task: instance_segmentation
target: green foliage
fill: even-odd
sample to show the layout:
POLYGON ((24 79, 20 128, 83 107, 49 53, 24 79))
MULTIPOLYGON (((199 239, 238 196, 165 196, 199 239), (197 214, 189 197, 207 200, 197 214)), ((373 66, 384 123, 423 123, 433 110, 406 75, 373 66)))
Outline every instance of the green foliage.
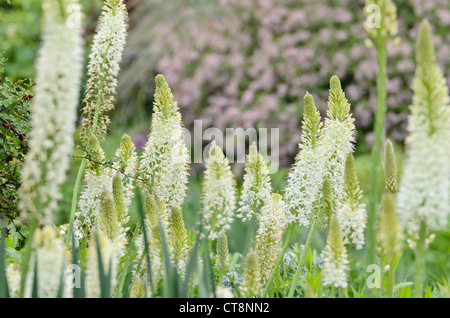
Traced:
MULTIPOLYGON (((5 51, 5 56, 10 61, 10 65, 6 71, 7 76, 13 81, 23 78, 32 78, 35 74, 34 65, 38 50, 41 36, 40 29, 42 13, 42 0, 8 0, 0 3, 0 20, 2 23, 2 28, 0 28, 0 51, 5 51)), ((97 17, 103 1, 101 0, 79 0, 83 7, 86 17, 83 21, 86 27, 86 36, 87 44, 89 44, 91 35, 95 27, 97 21, 97 17)))
MULTIPOLYGON (((0 217, 6 217, 13 219, 20 215, 17 206, 18 202, 17 195, 17 191, 20 186, 20 174, 23 164, 24 158, 28 149, 27 140, 27 136, 30 129, 30 114, 31 100, 33 96, 31 93, 32 80, 20 80, 13 82, 8 78, 0 78, 0 178, 0 217)), ((0 53, 0 74, 3 75, 3 66, 5 62, 0 53)))

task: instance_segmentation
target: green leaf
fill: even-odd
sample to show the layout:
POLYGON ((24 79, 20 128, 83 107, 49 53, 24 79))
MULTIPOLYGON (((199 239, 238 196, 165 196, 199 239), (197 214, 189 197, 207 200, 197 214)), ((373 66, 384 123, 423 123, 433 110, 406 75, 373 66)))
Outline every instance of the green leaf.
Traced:
POLYGON ((433 298, 433 296, 429 285, 427 285, 426 288, 424 298, 433 298))
POLYGON ((4 236, 5 238, 5 231, 3 230, 1 231, 0 242, 0 298, 8 298, 10 297, 7 279, 6 272, 5 263, 6 265, 6 258, 5 241, 4 236))
POLYGON ((363 293, 361 292, 357 292, 359 291, 355 290, 353 286, 350 286, 352 293, 354 298, 361 298, 363 297, 363 293))
MULTIPOLYGON (((200 222, 198 228, 198 233, 195 238, 194 245, 194 246, 190 254, 189 259, 186 265, 185 278, 183 289, 183 293, 182 294, 184 298, 188 297, 190 281, 191 279, 192 273, 194 273, 197 267, 197 261, 200 244, 200 234, 202 231, 202 218, 200 218, 200 222)), ((232 258, 231 262, 233 265, 234 258, 232 258)))
POLYGON ((176 268, 170 259, 170 253, 169 248, 167 243, 167 239, 166 234, 160 217, 158 221, 159 225, 159 229, 163 248, 163 254, 165 266, 165 277, 166 279, 164 283, 164 293, 167 298, 173 298, 180 297, 179 284, 176 268))
MULTIPOLYGON (((31 255, 32 249, 32 239, 29 239, 29 241, 25 248, 20 265, 21 280, 20 285, 19 298, 23 298, 24 296, 26 280, 29 268, 29 263, 31 255)), ((28 236, 29 238, 33 238, 37 223, 36 219, 33 217, 32 219, 28 236)))
POLYGON ((311 248, 309 248, 306 257, 306 268, 308 273, 310 273, 312 270, 313 258, 313 254, 311 248))
POLYGON ((395 291, 402 288, 413 285, 413 282, 404 282, 400 283, 394 286, 394 291, 395 291))
POLYGON ((37 251, 35 257, 34 272, 33 279, 32 292, 31 297, 33 298, 37 298, 39 297, 38 288, 39 281, 38 276, 38 254, 37 251))
POLYGON ((120 270, 118 276, 118 282, 117 287, 115 293, 118 297, 128 298, 130 293, 132 272, 134 263, 134 259, 136 255, 135 238, 139 232, 139 226, 136 226, 136 228, 132 235, 131 242, 129 246, 128 251, 125 258, 121 263, 120 270))
POLYGON ((98 266, 100 283, 101 297, 104 298, 110 298, 110 287, 111 283, 110 279, 111 269, 112 259, 110 259, 109 268, 108 274, 104 271, 103 261, 100 248, 100 244, 97 232, 95 235, 96 242, 96 246, 98 262, 98 266))
POLYGON ((399 295, 400 298, 411 298, 411 285, 408 285, 408 286, 401 288, 399 295))
POLYGON ((143 209, 143 205, 141 192, 136 189, 135 191, 136 195, 137 205, 139 213, 139 219, 142 227, 144 240, 144 247, 145 255, 147 262, 146 261, 147 266, 146 270, 148 275, 147 275, 149 282, 150 288, 153 292, 154 288, 153 276, 151 270, 151 259, 149 251, 148 241, 148 237, 145 224, 145 214, 143 209))
POLYGON ((315 294, 317 294, 319 288, 320 280, 320 274, 318 274, 313 280, 311 286, 312 287, 315 294))
POLYGON ((57 293, 57 298, 62 298, 63 294, 64 286, 65 286, 64 282, 65 274, 64 276, 65 268, 65 262, 63 261, 62 267, 61 269, 60 280, 57 293))

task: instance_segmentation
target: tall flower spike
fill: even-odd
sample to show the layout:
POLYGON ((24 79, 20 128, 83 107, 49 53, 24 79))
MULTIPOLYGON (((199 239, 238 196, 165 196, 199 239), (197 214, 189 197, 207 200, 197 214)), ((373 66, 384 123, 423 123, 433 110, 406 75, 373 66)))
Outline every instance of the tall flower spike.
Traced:
POLYGON ((379 246, 381 250, 381 255, 389 260, 394 260, 400 254, 402 247, 403 238, 403 234, 402 229, 399 223, 398 216, 396 212, 394 195, 391 193, 385 193, 383 197, 383 203, 381 211, 379 218, 378 229, 378 233, 377 237, 379 246))
POLYGON ((322 133, 322 125, 320 122, 320 115, 316 108, 312 97, 309 93, 304 98, 305 109, 302 128, 302 138, 303 144, 299 145, 300 150, 295 159, 295 162, 288 176, 287 185, 285 192, 285 199, 289 209, 287 215, 290 222, 297 221, 302 225, 308 226, 310 224, 314 211, 317 207, 325 171, 325 158, 324 149, 319 143, 319 139, 322 133))
POLYGON ((208 234, 209 239, 216 239, 218 234, 222 231, 228 230, 233 220, 236 200, 235 181, 228 160, 224 155, 221 149, 213 142, 209 152, 209 157, 206 164, 206 170, 204 175, 204 179, 202 195, 202 211, 204 227, 208 234))
POLYGON ((331 182, 333 190, 333 195, 335 202, 341 201, 345 195, 344 190, 344 181, 345 165, 348 155, 353 152, 356 134, 356 130, 350 109, 350 105, 341 86, 339 78, 335 75, 330 78, 330 88, 327 115, 324 126, 323 133, 320 140, 320 146, 324 148, 326 170, 325 175, 331 182))
POLYGON ((396 7, 392 0, 366 0, 365 12, 368 16, 364 26, 368 34, 373 41, 382 41, 384 42, 393 37, 397 34, 398 26, 397 16, 396 11, 396 7))
POLYGON ((175 261, 176 266, 179 273, 183 276, 185 271, 187 255, 188 255, 188 241, 187 232, 185 226, 181 209, 177 206, 171 206, 170 225, 170 232, 169 230, 171 240, 170 244, 173 250, 173 261, 175 261))
POLYGON ((359 203, 362 196, 362 192, 360 189, 355 167, 353 155, 349 154, 345 163, 344 184, 344 196, 343 200, 338 202, 336 215, 340 223, 344 241, 345 244, 355 244, 357 249, 362 249, 364 242, 364 230, 366 226, 367 212, 364 204, 359 203))
POLYGON ((414 93, 410 109, 411 113, 409 117, 406 156, 402 175, 397 196, 397 209, 402 227, 412 234, 418 232, 423 221, 428 229, 438 229, 446 226, 450 212, 450 163, 448 159, 450 155, 450 111, 448 91, 446 80, 436 64, 431 29, 428 21, 424 20, 421 26, 416 47, 416 71, 412 86, 414 93))
POLYGON ((157 75, 155 80, 156 82, 156 90, 154 96, 154 103, 151 130, 149 137, 142 156, 140 167, 140 177, 149 180, 147 186, 150 191, 162 199, 166 205, 176 205, 181 207, 184 201, 186 194, 190 156, 183 139, 182 119, 176 103, 173 99, 173 95, 163 75, 157 75))
POLYGON ((250 147, 250 152, 247 158, 247 163, 245 168, 245 172, 241 200, 239 203, 240 207, 238 210, 238 217, 242 217, 243 221, 250 220, 254 214, 258 212, 264 204, 270 197, 272 190, 269 172, 265 161, 262 155, 258 153, 256 143, 253 143, 250 147))
POLYGON ((32 212, 41 224, 51 224, 53 215, 58 207, 58 202, 62 197, 59 186, 65 181, 66 172, 69 167, 69 156, 73 147, 73 135, 75 130, 76 114, 82 75, 83 61, 82 28, 75 28, 68 26, 66 12, 67 7, 72 4, 77 4, 77 1, 69 1, 45 0, 43 4, 44 13, 42 42, 37 62, 36 94, 32 108, 31 130, 29 136, 29 150, 25 159, 21 180, 21 187, 19 192, 20 202, 19 208, 24 211, 23 218, 32 212))
POLYGON ((90 132, 95 132, 96 137, 103 137, 106 133, 110 121, 106 113, 114 108, 114 96, 116 92, 117 80, 127 35, 127 22, 128 16, 126 7, 122 0, 105 0, 101 17, 94 36, 91 53, 89 56, 88 74, 89 78, 86 85, 81 132, 81 139, 86 140, 90 132))
POLYGON ((332 217, 329 228, 323 264, 322 273, 323 283, 325 286, 329 285, 345 288, 348 286, 347 279, 349 268, 346 249, 344 244, 339 222, 335 217, 332 217))
POLYGON ((392 193, 395 193, 397 190, 397 168, 396 164, 395 155, 392 143, 388 139, 385 144, 384 158, 385 176, 385 188, 392 193))
POLYGON ((240 288, 241 292, 241 297, 246 298, 251 298, 255 296, 259 292, 261 288, 260 277, 260 268, 258 258, 256 254, 253 250, 250 250, 246 258, 245 267, 243 276, 243 280, 240 288))
POLYGON ((259 220, 259 227, 257 233, 255 249, 260 263, 262 282, 264 286, 269 278, 278 256, 279 248, 286 225, 286 206, 280 194, 272 194, 270 201, 263 206, 259 220))

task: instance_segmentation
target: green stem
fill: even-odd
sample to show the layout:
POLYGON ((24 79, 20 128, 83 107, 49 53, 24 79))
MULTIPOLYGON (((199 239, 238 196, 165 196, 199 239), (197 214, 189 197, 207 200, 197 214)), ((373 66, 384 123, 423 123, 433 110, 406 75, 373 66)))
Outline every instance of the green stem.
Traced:
POLYGON ((86 166, 86 159, 83 159, 80 165, 73 192, 71 206, 71 211, 70 218, 69 227, 68 231, 66 235, 66 242, 65 242, 67 246, 70 246, 71 238, 75 216, 75 212, 78 200, 78 195, 81 184, 81 180, 84 174, 84 173, 86 166))
POLYGON ((389 266, 388 281, 388 298, 394 298, 394 294, 395 272, 395 259, 392 259, 390 262, 389 266))
POLYGON ((305 261, 306 255, 309 249, 316 227, 318 223, 319 218, 317 218, 313 223, 309 231, 306 242, 300 256, 297 268, 288 294, 288 298, 292 298, 296 289, 297 283, 305 261))
POLYGON ((381 150, 383 138, 386 108, 386 99, 387 95, 386 90, 387 74, 386 70, 387 66, 386 44, 384 40, 379 40, 376 44, 378 68, 377 79, 377 99, 375 115, 374 139, 372 149, 372 166, 370 178, 371 182, 370 193, 370 201, 368 214, 367 233, 367 264, 374 264, 376 257, 376 213, 380 195, 378 186, 378 182, 381 170, 381 150))
POLYGON ((424 222, 422 222, 419 233, 419 239, 417 244, 416 255, 416 266, 415 281, 415 285, 413 297, 415 298, 419 298, 423 297, 423 291, 424 277, 426 262, 426 248, 425 244, 427 228, 424 222))
POLYGON ((294 222, 289 225, 287 232, 287 236, 286 239, 283 244, 281 251, 278 256, 275 264, 272 270, 268 280, 264 288, 263 293, 263 297, 268 297, 268 293, 279 267, 284 259, 284 256, 291 240, 294 230, 295 226, 294 222))

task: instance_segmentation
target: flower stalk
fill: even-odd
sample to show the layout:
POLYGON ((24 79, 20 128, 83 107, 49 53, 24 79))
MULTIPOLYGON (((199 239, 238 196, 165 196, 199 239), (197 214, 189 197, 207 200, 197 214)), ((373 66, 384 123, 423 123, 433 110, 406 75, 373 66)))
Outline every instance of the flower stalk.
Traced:
POLYGON ((368 212, 367 237, 367 264, 374 264, 376 256, 376 213, 380 195, 378 184, 381 171, 381 149, 383 140, 385 121, 385 117, 387 106, 387 50, 386 48, 388 40, 396 35, 398 23, 396 16, 396 8, 391 0, 366 0, 366 13, 370 5, 377 5, 380 10, 380 15, 375 17, 380 25, 376 26, 365 24, 366 30, 376 49, 377 61, 377 77, 376 81, 377 85, 376 100, 374 131, 374 140, 372 146, 371 157, 372 167, 370 177, 371 182, 369 207, 368 212))

